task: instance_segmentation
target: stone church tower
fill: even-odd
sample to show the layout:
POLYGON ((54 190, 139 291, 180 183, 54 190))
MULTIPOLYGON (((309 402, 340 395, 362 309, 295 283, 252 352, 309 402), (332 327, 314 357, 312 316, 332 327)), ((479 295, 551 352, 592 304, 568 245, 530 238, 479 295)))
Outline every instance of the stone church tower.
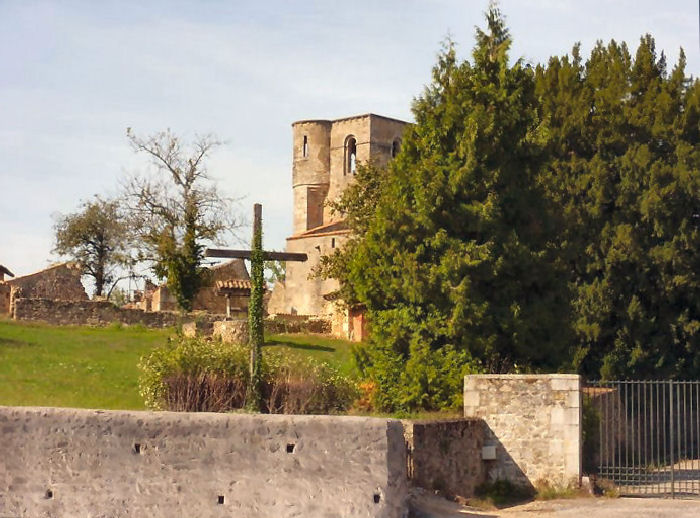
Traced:
MULTIPOLYGON (((338 282, 332 279, 324 280, 311 277, 312 270, 319 264, 320 257, 331 253, 347 239, 348 232, 342 219, 332 217, 326 202, 337 198, 354 179, 357 165, 372 160, 382 166, 396 155, 400 149, 402 133, 407 122, 372 114, 366 114, 334 120, 304 120, 293 123, 293 156, 292 183, 294 203, 293 208, 293 235, 287 238, 286 251, 307 253, 308 260, 302 263, 288 262, 285 283, 276 286, 268 306, 269 313, 327 316, 334 315, 335 306, 324 297, 338 289, 338 282)), ((349 335, 353 335, 350 323, 349 335)))

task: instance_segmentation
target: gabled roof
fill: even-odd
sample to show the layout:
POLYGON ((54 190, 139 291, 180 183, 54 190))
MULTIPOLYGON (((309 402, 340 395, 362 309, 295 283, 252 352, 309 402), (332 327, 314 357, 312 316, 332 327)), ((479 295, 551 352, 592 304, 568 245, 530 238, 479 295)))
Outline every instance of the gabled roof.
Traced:
POLYGON ((0 275, 7 275, 11 277, 15 277, 15 275, 7 268, 3 265, 0 265, 0 275))

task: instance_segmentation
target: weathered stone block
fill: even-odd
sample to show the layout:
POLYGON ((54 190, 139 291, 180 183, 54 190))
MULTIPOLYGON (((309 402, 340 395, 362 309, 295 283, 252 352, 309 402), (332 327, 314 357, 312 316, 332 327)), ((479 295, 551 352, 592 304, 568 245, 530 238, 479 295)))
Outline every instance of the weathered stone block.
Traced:
POLYGON ((498 445, 498 459, 490 465, 488 478, 505 478, 517 484, 530 485, 540 481, 546 481, 555 485, 565 485, 580 478, 581 425, 580 412, 580 378, 574 375, 476 375, 465 377, 465 395, 464 408, 465 416, 482 418, 487 426, 487 441, 498 445))
POLYGON ((354 417, 102 411, 68 409, 0 407, 0 427, 3 433, 3 459, 0 465, 0 513, 10 516, 146 516, 150 517, 199 516, 233 516, 244 518, 304 516, 404 518, 407 513, 406 451, 402 423, 396 420, 354 417))

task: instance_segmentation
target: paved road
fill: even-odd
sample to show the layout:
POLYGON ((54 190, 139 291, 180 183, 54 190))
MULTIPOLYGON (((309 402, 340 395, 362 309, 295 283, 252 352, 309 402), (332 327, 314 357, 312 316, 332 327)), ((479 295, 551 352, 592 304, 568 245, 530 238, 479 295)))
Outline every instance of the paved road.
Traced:
POLYGON ((466 508, 445 500, 434 498, 421 498, 414 513, 416 518, 531 518, 535 517, 554 518, 694 518, 700 518, 700 500, 681 500, 638 498, 582 498, 565 500, 539 501, 498 511, 487 511, 471 508, 466 508))

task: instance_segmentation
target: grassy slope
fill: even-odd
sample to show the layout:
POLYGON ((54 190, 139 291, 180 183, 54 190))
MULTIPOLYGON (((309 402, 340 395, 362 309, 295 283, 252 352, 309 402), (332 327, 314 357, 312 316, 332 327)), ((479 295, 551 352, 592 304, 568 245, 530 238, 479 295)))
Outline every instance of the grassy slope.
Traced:
POLYGON ((324 336, 295 334, 297 335, 278 335, 266 336, 266 348, 275 349, 286 349, 301 355, 310 356, 319 361, 326 362, 337 368, 342 374, 349 375, 353 375, 353 366, 351 349, 353 343, 345 340, 329 338, 324 336))
POLYGON ((0 321, 0 405, 55 406, 122 409, 144 409, 137 387, 138 372, 137 363, 142 355, 146 354, 155 346, 162 344, 173 331, 120 328, 54 327, 45 325, 0 321))
MULTIPOLYGON (((139 372, 137 366, 139 359, 153 348, 164 343, 174 331, 131 328, 56 327, 40 324, 0 320, 0 405, 54 406, 115 409, 144 409, 137 386, 139 372)), ((299 354, 309 355, 332 364, 348 375, 351 371, 350 342, 311 335, 275 335, 268 338, 268 347, 276 349, 286 348, 299 354)))

